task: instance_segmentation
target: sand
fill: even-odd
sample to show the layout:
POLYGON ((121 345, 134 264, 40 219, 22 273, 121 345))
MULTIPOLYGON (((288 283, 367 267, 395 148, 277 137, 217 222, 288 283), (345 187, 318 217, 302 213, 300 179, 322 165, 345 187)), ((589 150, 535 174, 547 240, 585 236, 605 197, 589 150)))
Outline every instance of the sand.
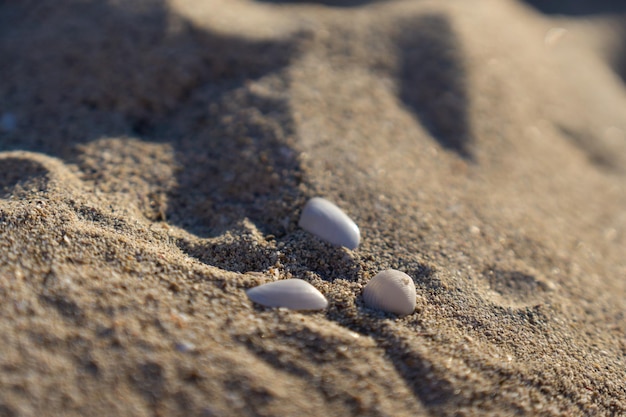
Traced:
POLYGON ((315 416, 626 415, 626 257, 626 28, 616 2, 553 2, 545 9, 514 0, 456 1, 196 1, 0 1, 0 416, 315 416), (331 246, 297 227, 299 212, 314 195, 334 201, 361 227, 362 243, 355 251, 331 246), (259 307, 246 298, 245 289, 283 278, 302 278, 317 287, 330 301, 326 312, 299 312, 259 307), (416 313, 401 318, 366 308, 361 289, 378 271, 396 268, 412 276, 418 292, 416 313))

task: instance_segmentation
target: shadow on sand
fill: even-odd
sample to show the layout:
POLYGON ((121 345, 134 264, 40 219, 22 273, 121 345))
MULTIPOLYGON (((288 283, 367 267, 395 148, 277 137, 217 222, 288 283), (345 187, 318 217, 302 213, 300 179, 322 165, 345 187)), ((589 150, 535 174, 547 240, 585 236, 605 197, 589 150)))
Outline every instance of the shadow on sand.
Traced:
POLYGON ((401 62, 399 77, 400 81, 400 99, 415 115, 420 122, 442 146, 454 151, 460 156, 469 160, 473 158, 471 150, 472 134, 467 110, 469 100, 465 85, 465 72, 463 59, 455 33, 447 17, 440 14, 428 14, 403 22, 399 32, 398 44, 401 62))

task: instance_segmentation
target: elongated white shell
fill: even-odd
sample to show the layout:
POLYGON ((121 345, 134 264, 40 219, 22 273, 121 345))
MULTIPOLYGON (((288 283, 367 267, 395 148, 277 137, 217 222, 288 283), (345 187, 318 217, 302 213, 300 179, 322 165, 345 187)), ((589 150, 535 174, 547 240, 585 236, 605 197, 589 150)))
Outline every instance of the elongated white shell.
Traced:
POLYGON ((307 282, 300 279, 286 279, 264 284, 247 290, 247 296, 254 302, 269 307, 283 307, 295 310, 318 310, 325 309, 328 304, 327 299, 317 289, 307 282))
POLYGON ((415 310, 416 302, 416 291, 414 283, 411 277, 401 271, 390 269, 381 272, 371 279, 365 287, 363 293, 363 297, 367 306, 387 312, 403 315, 411 314, 415 310))
POLYGON ((331 202, 323 198, 315 197, 308 201, 303 210, 299 222, 299 226, 303 229, 334 245, 343 246, 349 249, 356 249, 360 241, 360 232, 358 226, 339 208, 331 202))

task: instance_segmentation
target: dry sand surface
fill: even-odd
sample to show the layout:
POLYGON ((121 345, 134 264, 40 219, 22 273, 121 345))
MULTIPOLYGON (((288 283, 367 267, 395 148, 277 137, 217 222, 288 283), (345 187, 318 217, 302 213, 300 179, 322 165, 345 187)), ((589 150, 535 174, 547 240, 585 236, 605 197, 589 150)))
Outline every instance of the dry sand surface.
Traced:
POLYGON ((69 0, 0 0, 0 416, 329 416, 626 415, 626 40, 618 2, 549 2, 551 10, 514 0, 438 1, 69 0), (296 226, 303 204, 312 196, 322 196, 342 207, 361 228, 362 244, 354 251, 329 245, 296 226), (246 298, 245 289, 283 278, 304 278, 329 299, 328 310, 309 313, 259 307, 246 298), (389 268, 401 269, 413 278, 417 291, 417 311, 401 318, 366 308, 361 289, 378 271, 389 268))

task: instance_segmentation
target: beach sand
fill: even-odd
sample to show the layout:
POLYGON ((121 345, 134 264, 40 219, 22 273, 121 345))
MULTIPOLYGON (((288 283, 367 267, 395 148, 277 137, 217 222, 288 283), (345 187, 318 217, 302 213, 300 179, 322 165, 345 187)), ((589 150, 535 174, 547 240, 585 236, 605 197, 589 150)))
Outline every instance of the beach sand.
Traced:
POLYGON ((550 11, 514 0, 456 1, 346 1, 150 0, 0 1, 0 416, 315 416, 626 415, 626 86, 626 28, 621 10, 593 2, 550 2, 550 11), (363 241, 355 251, 333 246, 296 227, 305 201, 317 195, 335 202, 360 226, 363 241), (286 277, 308 280, 330 300, 327 311, 303 312, 264 308, 249 302, 245 289, 286 277), (401 318, 365 307, 361 288, 378 272, 389 267, 410 274, 417 289, 417 311, 401 318))

